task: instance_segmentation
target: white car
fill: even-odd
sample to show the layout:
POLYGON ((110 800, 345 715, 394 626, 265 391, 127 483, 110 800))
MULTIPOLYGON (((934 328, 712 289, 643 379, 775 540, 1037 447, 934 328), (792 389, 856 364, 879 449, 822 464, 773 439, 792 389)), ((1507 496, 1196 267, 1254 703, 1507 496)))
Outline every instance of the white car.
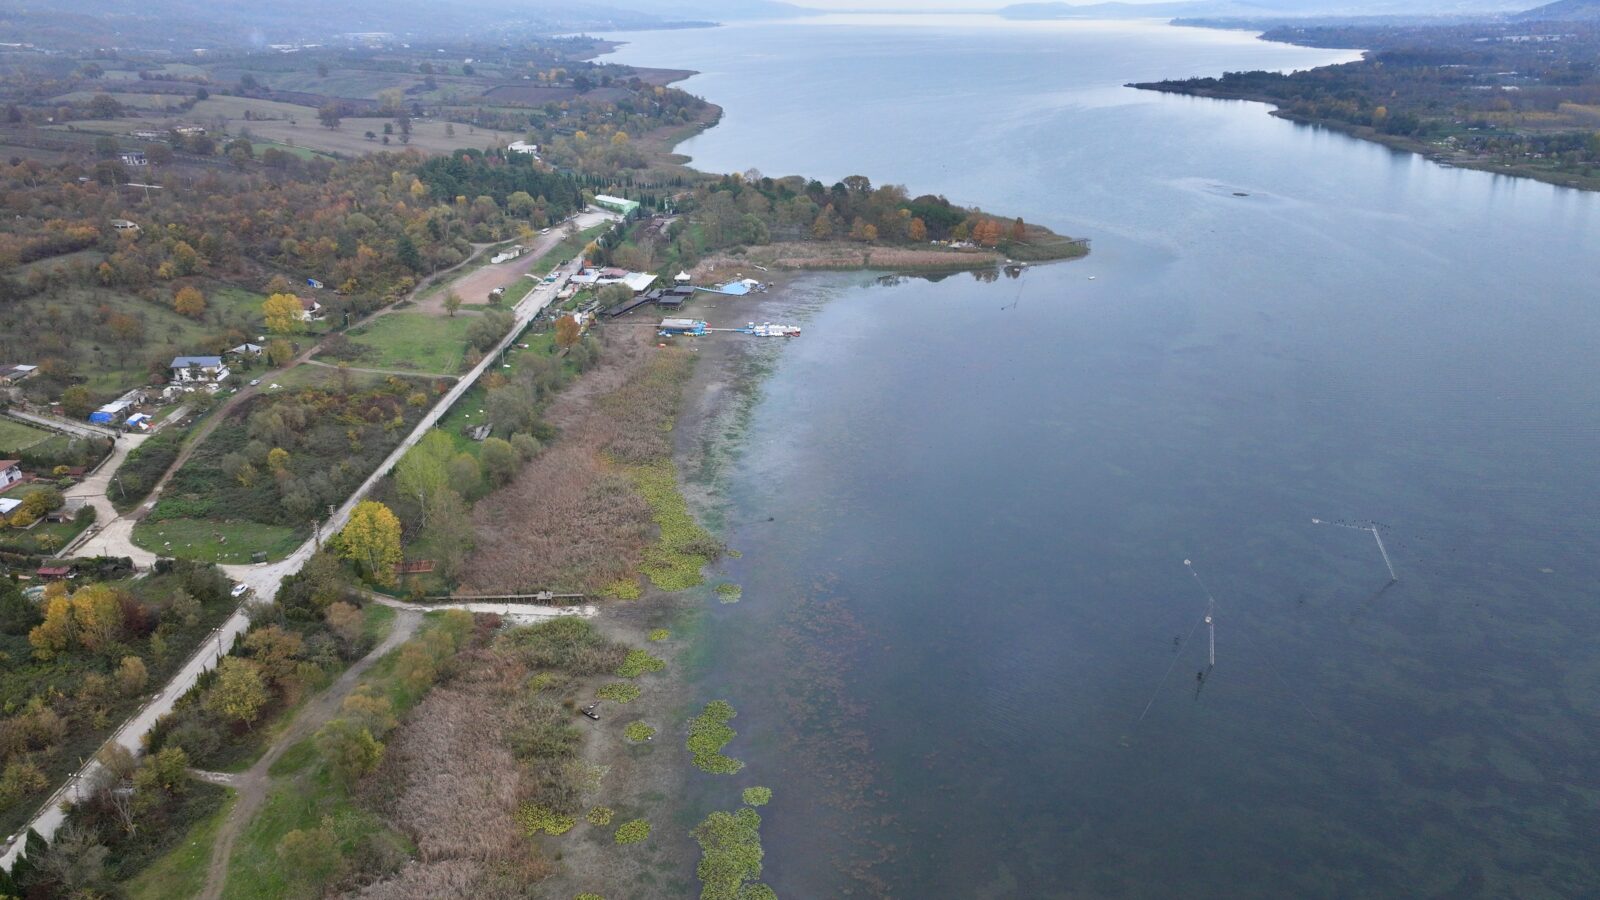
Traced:
POLYGON ((234 586, 230 592, 231 598, 238 599, 251 593, 252 589, 248 584, 239 583, 234 586))
POLYGON ((249 385, 253 387, 261 384, 261 379, 254 379, 249 382, 249 385))

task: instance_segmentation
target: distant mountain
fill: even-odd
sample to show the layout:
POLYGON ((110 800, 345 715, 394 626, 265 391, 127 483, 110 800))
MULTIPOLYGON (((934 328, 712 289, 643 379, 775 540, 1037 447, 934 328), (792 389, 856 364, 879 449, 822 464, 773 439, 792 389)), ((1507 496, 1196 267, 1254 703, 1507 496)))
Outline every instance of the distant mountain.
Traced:
MULTIPOLYGON (((1423 15, 1434 16, 1510 12, 1518 6, 1517 0, 1177 0, 1173 2, 1140 3, 1106 2, 1080 5, 1063 2, 1033 2, 1010 5, 997 11, 1000 15, 1014 19, 1141 18, 1289 18, 1315 16, 1423 15)), ((1597 0, 1561 0, 1570 3, 1592 4, 1597 0)))
POLYGON ((1555 0, 1557 1, 1516 14, 1513 19, 1517 21, 1582 21, 1587 22, 1600 21, 1600 0, 1555 0))

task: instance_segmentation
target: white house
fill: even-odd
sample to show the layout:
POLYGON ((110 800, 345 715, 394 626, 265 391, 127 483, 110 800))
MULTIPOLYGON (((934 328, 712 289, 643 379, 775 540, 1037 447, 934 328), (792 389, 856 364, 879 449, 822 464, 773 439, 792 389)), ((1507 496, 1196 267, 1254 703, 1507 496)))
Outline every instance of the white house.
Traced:
POLYGON ((175 358, 171 364, 172 378, 173 382, 216 382, 227 378, 230 373, 219 356, 181 356, 175 358))
POLYGON ((0 492, 23 480, 23 476, 20 467, 20 460, 0 460, 0 492))
POLYGON ((507 150, 512 153, 533 155, 537 157, 539 148, 537 144, 519 140, 513 142, 508 145, 507 150))
POLYGON ((309 322, 321 317, 323 308, 319 302, 311 298, 305 297, 299 298, 302 309, 302 320, 309 322))
POLYGON ((0 498, 0 518, 8 518, 12 512, 21 505, 21 501, 17 499, 12 499, 0 498))
POLYGON ((241 356, 259 357, 266 349, 261 345, 248 342, 229 349, 228 353, 241 356))

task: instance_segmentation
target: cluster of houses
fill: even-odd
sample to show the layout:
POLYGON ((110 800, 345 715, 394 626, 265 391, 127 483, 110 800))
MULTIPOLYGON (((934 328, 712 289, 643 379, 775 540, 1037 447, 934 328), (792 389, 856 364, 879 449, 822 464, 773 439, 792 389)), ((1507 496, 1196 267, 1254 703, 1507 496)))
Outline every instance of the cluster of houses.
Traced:
POLYGON ((568 280, 574 285, 599 287, 614 284, 624 284, 637 294, 647 291, 658 280, 654 274, 643 272, 633 272, 615 267, 598 268, 586 266, 568 280))
MULTIPOLYGON (((13 487, 27 483, 32 479, 21 470, 21 460, 0 459, 0 520, 8 519, 11 515, 22 503, 21 497, 7 494, 13 487)), ((41 521, 52 522, 71 521, 86 504, 83 498, 69 498, 62 507, 52 510, 43 517, 41 521)), ((81 476, 83 470, 76 470, 68 473, 81 476)))

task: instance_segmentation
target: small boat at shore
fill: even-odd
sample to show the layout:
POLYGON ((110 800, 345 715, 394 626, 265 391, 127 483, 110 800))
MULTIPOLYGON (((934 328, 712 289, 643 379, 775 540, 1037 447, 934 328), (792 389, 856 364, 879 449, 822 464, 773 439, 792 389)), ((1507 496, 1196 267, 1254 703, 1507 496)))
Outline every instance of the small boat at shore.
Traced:
POLYGON ((757 336, 774 337, 792 337, 799 336, 802 330, 800 326, 768 323, 749 323, 741 332, 757 336))

